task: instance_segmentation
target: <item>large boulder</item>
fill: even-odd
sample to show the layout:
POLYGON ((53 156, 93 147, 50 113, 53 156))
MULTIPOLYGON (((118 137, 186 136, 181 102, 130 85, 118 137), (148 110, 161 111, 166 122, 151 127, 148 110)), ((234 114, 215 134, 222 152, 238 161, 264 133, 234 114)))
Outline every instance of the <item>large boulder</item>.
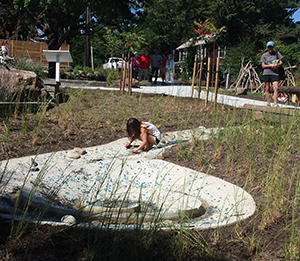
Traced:
POLYGON ((4 68, 0 68, 0 99, 3 100, 3 99, 13 101, 11 100, 24 101, 35 101, 40 100, 44 96, 48 97, 49 95, 45 89, 44 90, 44 85, 42 80, 34 72, 14 69, 8 70, 4 68))

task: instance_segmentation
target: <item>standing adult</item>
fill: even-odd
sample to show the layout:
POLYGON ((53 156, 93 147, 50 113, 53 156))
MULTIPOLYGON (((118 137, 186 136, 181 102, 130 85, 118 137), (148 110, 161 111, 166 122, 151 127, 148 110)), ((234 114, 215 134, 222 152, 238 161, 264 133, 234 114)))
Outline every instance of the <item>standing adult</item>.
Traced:
POLYGON ((282 66, 282 60, 283 56, 278 52, 274 51, 274 42, 270 41, 267 43, 267 47, 268 51, 262 55, 260 62, 262 63, 263 73, 262 80, 265 84, 266 92, 267 106, 270 106, 270 96, 271 98, 270 87, 271 83, 273 84, 274 96, 273 94, 274 102, 274 106, 278 108, 277 102, 278 96, 279 78, 279 74, 278 67, 282 66))
POLYGON ((166 55, 164 54, 163 53, 163 57, 161 65, 161 69, 162 85, 166 84, 165 83, 166 73, 166 63, 168 59, 166 55))
POLYGON ((10 54, 9 49, 9 42, 7 41, 3 41, 1 45, 1 51, 0 56, 1 62, 2 64, 6 64, 6 60, 11 59, 11 60, 14 59, 10 54))
MULTIPOLYGON (((161 55, 159 55, 159 51, 157 50, 155 50, 155 54, 154 55, 153 54, 151 58, 152 64, 152 71, 151 75, 155 77, 154 84, 157 84, 158 71, 159 71, 161 65, 162 59, 163 59, 161 55)), ((151 81, 152 83, 152 78, 151 81)))
POLYGON ((151 58, 148 54, 148 50, 145 50, 143 55, 141 55, 139 59, 140 65, 139 80, 148 80, 148 77, 149 71, 151 68, 151 58))
POLYGON ((169 78, 170 80, 173 85, 174 81, 174 74, 175 64, 171 54, 169 54, 168 57, 168 59, 166 63, 166 81, 168 84, 169 78))
POLYGON ((134 53, 134 55, 132 65, 132 77, 135 79, 139 78, 138 77, 138 76, 140 69, 140 63, 138 58, 139 54, 136 50, 134 53))

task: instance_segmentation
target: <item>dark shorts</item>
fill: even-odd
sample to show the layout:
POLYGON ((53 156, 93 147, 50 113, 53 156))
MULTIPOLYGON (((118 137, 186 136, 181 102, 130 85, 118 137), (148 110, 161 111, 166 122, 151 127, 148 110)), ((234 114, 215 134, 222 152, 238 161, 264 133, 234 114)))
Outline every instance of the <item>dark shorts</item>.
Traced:
POLYGON ((157 145, 158 145, 160 141, 159 139, 155 137, 156 146, 157 145))
POLYGON ((272 83, 278 81, 279 81, 279 76, 277 75, 263 75, 262 77, 262 81, 264 82, 268 82, 272 83))

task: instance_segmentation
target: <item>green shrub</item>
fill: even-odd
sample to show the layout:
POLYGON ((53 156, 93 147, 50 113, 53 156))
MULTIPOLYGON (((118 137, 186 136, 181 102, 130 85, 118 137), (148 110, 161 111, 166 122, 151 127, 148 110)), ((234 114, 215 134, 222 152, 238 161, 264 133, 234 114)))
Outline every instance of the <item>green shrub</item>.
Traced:
POLYGON ((12 67, 19 70, 32 71, 38 75, 36 76, 38 76, 43 79, 47 77, 46 76, 43 71, 43 67, 42 67, 41 63, 36 64, 33 60, 29 60, 28 58, 23 58, 20 60, 15 60, 11 61, 12 67))
POLYGON ((93 73, 93 69, 91 67, 85 66, 83 68, 83 72, 86 76, 89 72, 90 73, 92 74, 93 73))

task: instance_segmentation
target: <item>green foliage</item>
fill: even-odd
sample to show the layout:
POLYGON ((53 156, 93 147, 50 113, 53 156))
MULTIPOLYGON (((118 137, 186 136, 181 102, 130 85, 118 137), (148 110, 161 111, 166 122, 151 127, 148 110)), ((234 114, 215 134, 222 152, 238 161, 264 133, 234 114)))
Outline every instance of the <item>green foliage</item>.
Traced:
POLYGON ((83 69, 83 67, 79 65, 77 65, 77 67, 76 65, 73 71, 73 72, 75 75, 79 73, 79 71, 82 71, 83 69))
POLYGON ((187 55, 188 56, 184 57, 182 65, 183 71, 189 74, 190 73, 193 71, 194 62, 194 58, 197 50, 197 47, 194 47, 192 43, 187 49, 187 55))
POLYGON ((120 57, 121 55, 122 49, 121 45, 122 41, 121 38, 121 34, 115 29, 116 30, 107 29, 105 34, 104 37, 105 40, 104 45, 106 51, 106 55, 108 55, 108 57, 112 57, 115 56, 120 57))
POLYGON ((11 63, 14 68, 20 70, 31 71, 37 74, 37 76, 38 76, 43 79, 46 78, 46 75, 44 74, 42 65, 39 63, 40 64, 36 64, 32 61, 33 62, 29 62, 26 58, 24 58, 20 60, 12 60, 11 63))
MULTIPOLYGON (((258 72, 261 67, 259 64, 260 56, 257 51, 257 47, 254 40, 249 37, 248 38, 244 38, 238 45, 234 46, 230 46, 227 48, 226 57, 222 64, 226 65, 227 64, 231 65, 230 66, 230 71, 233 78, 237 77, 241 67, 242 57, 244 57, 244 64, 245 66, 248 61, 252 61, 252 62, 256 67, 257 65, 258 72)), ((227 66, 223 66, 224 69, 227 66)))
POLYGON ((113 84, 115 80, 116 80, 120 79, 121 75, 120 76, 120 71, 118 70, 112 69, 107 70, 108 72, 107 79, 106 77, 107 83, 108 87, 109 86, 113 84))
POLYGON ((148 44, 145 39, 145 36, 142 31, 141 32, 135 33, 122 33, 121 36, 123 37, 123 41, 122 44, 124 45, 124 49, 126 53, 130 53, 130 52, 132 53, 137 50, 139 50, 143 47, 141 46, 147 46, 148 44), (128 49, 128 51, 126 52, 126 49, 128 49))
POLYGON ((91 67, 85 66, 83 68, 83 72, 86 76, 88 73, 93 73, 93 69, 91 67))

